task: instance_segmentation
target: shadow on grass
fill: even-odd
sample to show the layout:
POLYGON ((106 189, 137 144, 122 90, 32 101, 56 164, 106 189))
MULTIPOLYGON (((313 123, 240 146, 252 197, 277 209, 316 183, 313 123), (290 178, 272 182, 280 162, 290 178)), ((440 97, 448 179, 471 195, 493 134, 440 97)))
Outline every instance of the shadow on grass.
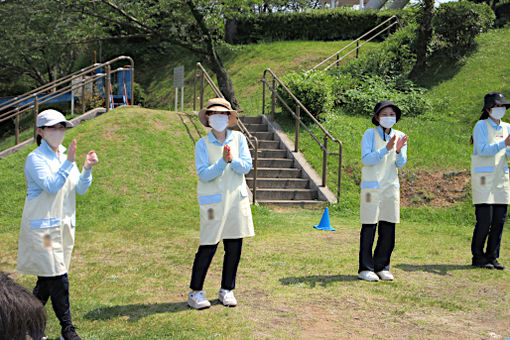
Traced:
POLYGON ((278 281, 282 282, 280 283, 287 286, 291 285, 295 285, 303 283, 307 285, 312 288, 318 285, 325 287, 330 284, 334 282, 341 282, 356 281, 358 280, 356 275, 332 275, 328 276, 320 275, 313 275, 315 276, 295 277, 282 278, 278 281))
POLYGON ((94 320, 107 320, 123 316, 128 316, 128 322, 134 322, 149 315, 161 313, 174 313, 186 310, 188 310, 187 302, 170 302, 172 303, 150 304, 135 304, 120 306, 107 307, 97 308, 90 311, 85 315, 85 319, 94 320))
POLYGON ((409 272, 416 272, 420 271, 440 275, 451 275, 448 271, 459 270, 466 270, 475 269, 475 267, 468 265, 454 265, 440 264, 424 265, 402 264, 398 264, 393 267, 409 272))

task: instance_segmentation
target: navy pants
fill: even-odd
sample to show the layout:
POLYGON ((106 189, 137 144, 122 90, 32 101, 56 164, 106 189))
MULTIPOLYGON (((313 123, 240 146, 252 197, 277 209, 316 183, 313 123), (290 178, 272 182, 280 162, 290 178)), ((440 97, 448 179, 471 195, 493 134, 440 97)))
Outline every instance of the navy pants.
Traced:
POLYGON ((482 265, 491 262, 499 257, 499 252, 503 229, 506 220, 507 208, 507 204, 476 204, 475 207, 476 223, 473 235, 471 247, 472 255, 472 265, 482 265), (484 250, 486 242, 486 249, 484 250))
MULTIPOLYGON (((223 241, 225 253, 224 255, 222 275, 221 288, 228 290, 233 290, 235 287, 236 274, 241 255, 242 243, 242 239, 224 239, 223 241)), ((190 286, 191 290, 202 290, 206 275, 209 267, 217 248, 218 244, 213 245, 200 245, 197 253, 196 253, 192 271, 192 276, 190 286)))
POLYGON ((390 261, 391 255, 395 245, 395 223, 380 221, 377 228, 377 224, 363 224, 360 234, 359 270, 358 272, 365 271, 367 270, 377 272, 384 270, 389 270, 390 261), (373 245, 376 232, 376 228, 378 231, 378 237, 376 247, 374 253, 372 254, 373 245))
POLYGON ((71 312, 70 314, 69 291, 69 283, 67 273, 63 275, 52 277, 38 277, 36 285, 32 293, 45 305, 49 298, 51 297, 52 306, 55 313, 60 322, 61 327, 64 328, 72 325, 71 312))

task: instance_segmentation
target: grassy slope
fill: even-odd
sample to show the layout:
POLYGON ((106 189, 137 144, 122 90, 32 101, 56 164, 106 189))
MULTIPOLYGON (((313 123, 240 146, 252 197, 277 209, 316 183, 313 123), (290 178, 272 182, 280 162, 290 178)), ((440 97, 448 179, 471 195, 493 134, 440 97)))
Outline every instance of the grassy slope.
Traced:
MULTIPOLYGON (((176 114, 158 110, 125 108, 115 110, 70 131, 65 143, 76 137, 78 141, 80 165, 86 151, 92 148, 98 152, 100 162, 94 170, 94 183, 87 194, 78 198, 76 245, 70 272, 72 313, 83 339, 178 339, 219 338, 223 339, 300 338, 390 338, 438 339, 488 338, 491 331, 507 338, 510 315, 510 271, 490 271, 469 268, 470 229, 447 224, 404 222, 400 225, 392 265, 397 281, 390 283, 370 284, 356 280, 359 228, 357 218, 347 218, 332 214, 331 222, 338 232, 319 232, 310 227, 319 221, 322 212, 305 210, 277 212, 261 207, 253 207, 257 236, 246 240, 239 272, 237 295, 240 305, 234 310, 217 305, 216 294, 221 276, 221 249, 214 259, 205 286, 214 307, 200 312, 186 309, 185 302, 192 261, 198 244, 199 222, 195 194, 196 177, 193 162, 193 142, 186 129, 196 138, 194 126, 189 123, 185 126, 176 114)), ((0 247, 2 251, 0 270, 12 273, 15 269, 18 231, 25 191, 22 167, 30 147, 0 161, 0 247)), ((47 333, 53 339, 60 331, 51 307, 47 306, 49 321, 47 333)), ((15 275, 16 280, 30 289, 35 283, 35 277, 15 275)), ((509 238, 503 238, 501 258, 510 258, 509 238)))

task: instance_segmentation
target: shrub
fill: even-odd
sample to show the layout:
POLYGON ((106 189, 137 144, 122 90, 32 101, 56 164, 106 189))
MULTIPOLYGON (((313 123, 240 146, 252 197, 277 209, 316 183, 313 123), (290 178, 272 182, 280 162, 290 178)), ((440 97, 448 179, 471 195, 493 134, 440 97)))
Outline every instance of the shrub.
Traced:
MULTIPOLYGON (((333 104, 332 91, 332 82, 333 80, 329 74, 323 71, 313 71, 308 73, 298 73, 294 72, 286 75, 282 78, 282 81, 310 112, 310 113, 316 117, 321 113, 331 110, 333 104)), ((291 108, 295 111, 295 102, 283 88, 279 87, 277 92, 291 108)), ((306 113, 302 112, 301 115, 306 121, 306 113)), ((291 114, 281 105, 284 112, 286 112, 290 115, 291 114)))
POLYGON ((510 0, 506 0, 508 1, 500 2, 496 5, 495 12, 496 18, 495 25, 498 27, 504 26, 506 24, 510 22, 510 0))
POLYGON ((432 19, 432 23, 434 32, 434 38, 433 49, 438 50, 444 48, 446 53, 451 57, 456 58, 460 57, 464 54, 466 50, 474 46, 476 35, 489 29, 494 24, 495 15, 489 6, 485 3, 476 4, 468 1, 461 1, 457 2, 450 2, 441 4, 436 10, 432 19))

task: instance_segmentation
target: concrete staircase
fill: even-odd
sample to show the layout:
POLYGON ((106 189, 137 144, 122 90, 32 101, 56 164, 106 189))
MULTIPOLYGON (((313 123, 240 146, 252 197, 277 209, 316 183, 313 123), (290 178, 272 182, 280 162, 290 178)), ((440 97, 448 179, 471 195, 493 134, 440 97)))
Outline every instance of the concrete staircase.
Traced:
MULTIPOLYGON (((305 206, 336 202, 335 196, 329 189, 320 187, 320 178, 306 161, 301 153, 295 153, 291 151, 292 143, 275 122, 271 122, 264 116, 260 115, 256 117, 240 117, 243 123, 253 136, 257 137, 259 144, 256 201, 261 204, 282 205, 294 205, 305 206)), ((253 168, 246 177, 250 191, 253 186, 253 168)), ((250 148, 253 157, 254 150, 250 148)))

